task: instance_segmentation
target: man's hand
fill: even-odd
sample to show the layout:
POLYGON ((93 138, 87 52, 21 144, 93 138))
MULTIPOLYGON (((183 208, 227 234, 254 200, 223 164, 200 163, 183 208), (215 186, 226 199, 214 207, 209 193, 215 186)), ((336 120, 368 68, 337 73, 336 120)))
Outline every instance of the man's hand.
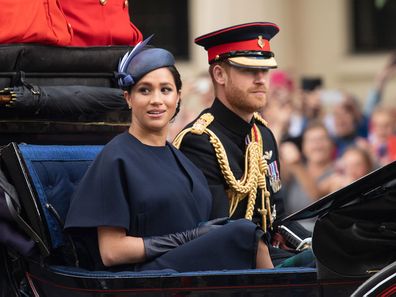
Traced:
POLYGON ((296 250, 288 246, 286 241, 282 234, 281 234, 277 232, 272 237, 272 243, 271 241, 272 246, 278 248, 289 251, 294 251, 296 250))

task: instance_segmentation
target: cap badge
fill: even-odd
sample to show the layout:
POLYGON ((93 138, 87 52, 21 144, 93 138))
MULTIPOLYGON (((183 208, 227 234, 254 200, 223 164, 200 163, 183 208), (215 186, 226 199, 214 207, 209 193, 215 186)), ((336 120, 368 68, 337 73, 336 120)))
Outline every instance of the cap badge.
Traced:
POLYGON ((264 43, 265 41, 261 35, 258 36, 258 41, 257 42, 259 47, 262 48, 264 47, 264 43))

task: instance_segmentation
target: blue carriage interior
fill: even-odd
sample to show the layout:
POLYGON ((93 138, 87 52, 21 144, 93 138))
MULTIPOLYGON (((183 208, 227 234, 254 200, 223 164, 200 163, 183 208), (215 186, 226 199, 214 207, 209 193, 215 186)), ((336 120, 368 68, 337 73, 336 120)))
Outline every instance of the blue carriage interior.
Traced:
MULTIPOLYGON (((179 273, 171 270, 139 272, 129 272, 89 271, 73 265, 73 261, 62 261, 67 257, 73 260, 73 244, 63 231, 63 225, 69 205, 70 198, 76 186, 92 161, 101 150, 103 146, 99 145, 79 145, 73 146, 51 145, 33 145, 12 143, 2 149, 1 158, 9 179, 16 187, 22 207, 21 214, 41 240, 36 241, 40 251, 39 259, 29 261, 28 268, 32 283, 44 287, 50 281, 53 287, 57 287, 61 290, 68 288, 75 291, 84 286, 84 290, 98 290, 98 279, 107 281, 107 288, 116 288, 121 289, 132 288, 138 292, 149 285, 151 291, 161 286, 161 290, 175 288, 181 290, 186 286, 184 282, 186 277, 191 278, 187 286, 191 290, 203 290, 203 287, 213 290, 238 286, 245 289, 272 287, 277 284, 283 289, 287 288, 300 287, 304 284, 312 289, 320 291, 315 268, 281 268, 266 270, 210 271, 203 271, 187 273, 179 273)), ((355 288, 357 283, 352 284, 355 288)))

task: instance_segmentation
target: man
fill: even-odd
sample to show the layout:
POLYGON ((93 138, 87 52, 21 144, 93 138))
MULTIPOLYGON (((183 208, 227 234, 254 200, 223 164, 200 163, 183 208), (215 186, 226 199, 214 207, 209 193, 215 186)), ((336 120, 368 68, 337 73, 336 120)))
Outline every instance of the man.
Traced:
MULTIPOLYGON (((195 42, 208 50, 209 70, 213 83, 216 97, 212 106, 202 112, 195 122, 177 135, 173 143, 204 172, 213 196, 212 217, 247 218, 262 226, 268 235, 268 239, 273 241, 273 245, 279 245, 270 238, 275 228, 275 219, 283 214, 283 201, 280 193, 281 187, 278 152, 275 138, 265 122, 256 112, 265 107, 268 88, 269 69, 276 68, 277 64, 271 51, 269 41, 280 30, 276 24, 264 22, 258 22, 238 25, 213 32, 196 38, 195 42)), ((274 248, 271 255, 275 265, 292 254, 282 252, 274 248)))

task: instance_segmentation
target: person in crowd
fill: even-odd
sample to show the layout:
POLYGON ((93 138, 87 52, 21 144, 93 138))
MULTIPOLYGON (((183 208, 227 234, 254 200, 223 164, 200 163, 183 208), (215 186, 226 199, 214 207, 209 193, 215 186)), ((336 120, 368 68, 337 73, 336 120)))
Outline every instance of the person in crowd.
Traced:
POLYGON ((313 121, 323 120, 324 112, 321 97, 321 93, 323 89, 323 81, 321 77, 311 77, 305 76, 301 78, 299 91, 297 93, 297 98, 295 101, 295 107, 291 115, 289 123, 288 136, 285 140, 292 141, 301 149, 302 135, 306 127, 313 121))
MULTIPOLYGON (((215 218, 228 216, 232 219, 246 218, 261 226, 274 246, 279 246, 280 241, 272 236, 277 224, 276 219, 282 218, 284 214, 279 167, 279 157, 276 141, 266 122, 258 113, 266 105, 269 76, 269 70, 278 66, 270 47, 270 39, 280 30, 276 24, 265 22, 256 22, 233 26, 209 33, 195 39, 196 44, 204 47, 208 51, 209 71, 214 87, 215 99, 211 107, 204 110, 198 118, 177 135, 173 143, 202 170, 208 181, 213 197, 213 207, 210 217, 215 218)), ((275 265, 294 254, 281 249, 270 247, 271 257, 275 265)), ((309 232, 293 221, 290 227, 303 238, 309 237, 309 232)))
MULTIPOLYGON (((319 185, 321 181, 325 179, 333 173, 334 163, 334 145, 327 129, 324 124, 319 121, 314 121, 309 124, 303 133, 302 140, 302 154, 294 143, 290 142, 285 142, 280 144, 280 148, 282 167, 282 178, 286 191, 286 197, 285 206, 287 213, 292 213, 302 209, 308 205, 316 201, 324 195, 328 193, 322 191, 319 185)), ((313 229, 314 220, 308 220, 301 223, 308 231, 313 229)))
POLYGON ((73 196, 66 220, 65 229, 69 232, 79 248, 79 258, 83 267, 91 269, 130 270, 134 271, 170 269, 179 272, 203 270, 264 268, 273 268, 265 240, 264 232, 256 225, 245 219, 229 222, 228 218, 219 218, 208 222, 212 207, 212 197, 205 178, 200 170, 179 151, 166 141, 170 121, 177 114, 182 83, 172 54, 165 49, 145 47, 146 40, 124 56, 119 65, 119 84, 124 91, 125 98, 131 110, 132 121, 129 130, 117 136, 105 146, 88 170, 78 186, 73 196))
POLYGON ((381 166, 385 165, 395 160, 396 160, 396 135, 395 130, 394 115, 391 109, 383 107, 377 107, 374 111, 370 120, 370 129, 368 141, 374 160, 381 166))
POLYGON ((332 113, 333 127, 334 128, 333 137, 336 147, 336 158, 340 158, 349 146, 359 145, 363 145, 367 136, 368 124, 368 118, 362 114, 358 100, 347 92, 343 92, 340 101, 334 104, 332 113))
POLYGON ((369 145, 374 159, 380 166, 385 165, 390 162, 396 160, 396 136, 395 134, 396 128, 393 120, 395 115, 390 107, 391 106, 381 106, 382 95, 388 82, 396 73, 396 52, 392 52, 388 58, 384 66, 380 70, 376 76, 374 81, 374 85, 367 96, 364 113, 371 116, 369 125, 368 138, 369 145))
POLYGON ((334 173, 329 176, 321 181, 320 185, 321 191, 328 193, 333 192, 342 188, 346 186, 360 178, 366 175, 375 169, 375 165, 371 157, 370 152, 366 148, 358 146, 349 146, 344 152, 341 158, 336 161, 335 169, 334 173))
POLYGON ((374 81, 374 85, 369 92, 363 109, 363 113, 369 118, 378 105, 380 105, 382 100, 382 96, 385 90, 385 88, 390 79, 396 74, 396 50, 390 54, 384 66, 380 70, 375 77, 374 81))
POLYGON ((302 77, 301 82, 302 110, 303 110, 305 117, 304 116, 307 125, 310 120, 319 120, 323 112, 321 101, 321 92, 323 88, 323 83, 322 78, 318 77, 302 77))
POLYGON ((290 124, 298 108, 295 104, 295 89, 293 80, 290 74, 286 71, 278 69, 270 72, 268 95, 268 102, 261 112, 264 118, 267 122, 276 139, 277 143, 280 143, 290 138, 290 124))

